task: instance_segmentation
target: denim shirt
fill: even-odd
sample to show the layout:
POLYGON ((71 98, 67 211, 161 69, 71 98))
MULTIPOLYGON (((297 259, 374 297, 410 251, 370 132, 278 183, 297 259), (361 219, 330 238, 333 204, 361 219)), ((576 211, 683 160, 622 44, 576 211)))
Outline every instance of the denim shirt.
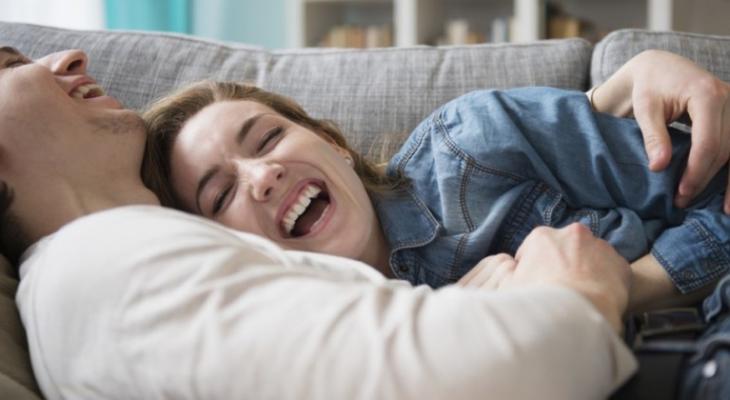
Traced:
POLYGON ((727 272, 730 265, 730 218, 722 213, 722 205, 727 175, 724 168, 686 210, 673 207, 673 197, 685 165, 690 143, 690 135, 671 129, 673 148, 671 165, 662 172, 650 172, 641 134, 636 121, 593 112, 584 93, 550 88, 521 88, 507 91, 476 91, 455 99, 441 107, 419 125, 388 165, 388 174, 404 176, 409 182, 400 189, 386 194, 373 194, 374 204, 391 249, 390 262, 394 274, 413 283, 437 287, 456 281, 486 256, 502 252, 513 255, 530 231, 538 226, 562 227, 574 222, 581 222, 597 236, 608 241, 630 262, 650 252, 656 257, 680 291, 688 292, 714 281, 727 272))

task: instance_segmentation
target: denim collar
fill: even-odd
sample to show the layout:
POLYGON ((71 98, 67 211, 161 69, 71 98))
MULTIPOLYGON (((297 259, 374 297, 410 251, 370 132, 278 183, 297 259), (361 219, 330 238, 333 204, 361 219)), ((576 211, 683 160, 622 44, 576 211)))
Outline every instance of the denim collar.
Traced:
POLYGON ((422 200, 411 190, 407 188, 401 188, 382 194, 370 194, 383 231, 390 247, 391 265, 393 255, 400 250, 410 248, 423 246, 434 240, 440 228, 440 224, 422 200))

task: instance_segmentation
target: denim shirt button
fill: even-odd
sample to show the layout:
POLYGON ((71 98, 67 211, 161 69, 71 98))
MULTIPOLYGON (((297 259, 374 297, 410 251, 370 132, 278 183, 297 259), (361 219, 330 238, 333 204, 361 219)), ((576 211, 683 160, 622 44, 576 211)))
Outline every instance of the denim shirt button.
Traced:
POLYGON ((709 360, 711 361, 706 362, 703 367, 702 370, 702 375, 706 378, 711 378, 716 374, 717 370, 717 363, 713 360, 709 360))

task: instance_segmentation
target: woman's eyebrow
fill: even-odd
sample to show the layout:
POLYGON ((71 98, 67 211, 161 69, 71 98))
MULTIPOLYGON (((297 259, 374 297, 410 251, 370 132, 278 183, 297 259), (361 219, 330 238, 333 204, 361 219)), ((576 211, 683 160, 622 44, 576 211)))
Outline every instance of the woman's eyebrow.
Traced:
POLYGON ((241 145, 245 139, 245 138, 251 130, 254 125, 259 119, 268 113, 259 113, 245 120, 236 136, 236 144, 241 145))
POLYGON ((6 53, 8 54, 22 56, 23 54, 19 51, 13 47, 9 46, 2 46, 4 47, 0 47, 0 53, 6 53))
POLYGON ((255 115, 244 121, 236 137, 236 143, 240 146, 243 142, 248 134, 256 123, 263 117, 276 117, 281 115, 273 112, 262 112, 255 115))

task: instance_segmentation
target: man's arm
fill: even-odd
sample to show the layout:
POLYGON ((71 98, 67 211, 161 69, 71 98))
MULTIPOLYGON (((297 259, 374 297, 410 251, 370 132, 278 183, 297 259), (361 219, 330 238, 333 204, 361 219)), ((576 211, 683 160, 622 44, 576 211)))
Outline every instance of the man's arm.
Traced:
POLYGON ((317 255, 294 257, 261 238, 237 234, 206 221, 165 210, 143 213, 124 210, 119 213, 87 217, 85 229, 65 230, 65 239, 55 247, 60 253, 47 255, 66 270, 49 268, 37 286, 27 292, 37 295, 24 303, 32 306, 32 346, 48 374, 41 385, 64 395, 111 398, 158 397, 222 399, 237 398, 323 399, 364 398, 393 399, 470 399, 484 397, 523 399, 573 399, 604 398, 636 368, 633 357, 597 310, 578 293, 562 287, 538 286, 496 293, 452 287, 436 290, 387 281, 355 261, 330 257, 320 260, 317 255), (84 266, 68 262, 80 257, 92 261, 84 266), (106 235, 98 234, 111 225, 115 228, 106 235), (65 329, 43 329, 64 325, 65 329))

